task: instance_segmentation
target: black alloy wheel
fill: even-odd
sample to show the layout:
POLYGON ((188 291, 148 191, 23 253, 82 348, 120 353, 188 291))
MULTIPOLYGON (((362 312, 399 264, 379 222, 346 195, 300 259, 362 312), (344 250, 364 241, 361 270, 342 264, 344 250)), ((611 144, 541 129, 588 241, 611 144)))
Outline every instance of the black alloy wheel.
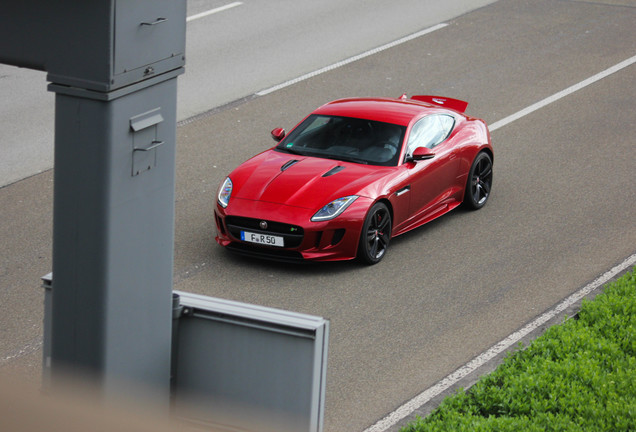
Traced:
POLYGON ((493 165, 491 157, 485 152, 480 152, 474 160, 470 170, 467 182, 465 194, 465 202, 468 207, 476 210, 481 208, 486 204, 491 192, 493 177, 493 165))
POLYGON ((361 234, 358 251, 358 257, 364 262, 371 265, 379 262, 385 256, 391 236, 391 215, 386 205, 380 202, 373 205, 366 217, 361 234))

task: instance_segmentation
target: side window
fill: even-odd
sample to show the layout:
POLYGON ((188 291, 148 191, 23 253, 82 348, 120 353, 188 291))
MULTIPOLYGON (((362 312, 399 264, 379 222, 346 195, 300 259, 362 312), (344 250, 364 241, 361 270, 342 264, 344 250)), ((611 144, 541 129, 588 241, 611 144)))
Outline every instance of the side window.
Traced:
POLYGON ((446 115, 440 115, 438 116, 442 130, 442 137, 439 142, 433 145, 437 145, 448 138, 454 126, 455 120, 452 116, 446 115))
POLYGON ((407 155, 411 155, 415 148, 422 147, 433 148, 445 140, 450 134, 454 125, 455 120, 452 116, 444 114, 433 114, 420 119, 412 128, 408 139, 407 148, 407 155))

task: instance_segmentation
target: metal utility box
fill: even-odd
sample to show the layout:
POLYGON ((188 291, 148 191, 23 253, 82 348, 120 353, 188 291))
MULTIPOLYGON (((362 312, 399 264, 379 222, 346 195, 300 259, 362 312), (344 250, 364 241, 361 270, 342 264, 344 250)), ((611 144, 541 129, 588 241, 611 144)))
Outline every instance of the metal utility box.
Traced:
POLYGON ((114 5, 114 18, 117 25, 113 39, 113 43, 116 48, 113 60, 113 72, 115 76, 130 74, 141 76, 148 73, 146 69, 150 64, 159 69, 162 63, 174 63, 168 70, 181 66, 183 62, 185 34, 185 23, 183 9, 185 2, 172 0, 115 0, 114 5))
POLYGON ((323 318, 174 291, 180 298, 181 311, 173 347, 176 351, 175 379, 173 396, 174 410, 179 417, 220 430, 266 432, 321 432, 323 427, 325 387, 329 322, 323 318))
POLYGON ((59 0, 46 2, 39 0, 20 0, 3 5, 3 12, 0 16, 0 38, 15 42, 4 47, 0 53, 0 62, 47 71, 47 79, 54 83, 102 92, 108 92, 184 66, 185 60, 186 0, 109 0, 97 1, 59 0))

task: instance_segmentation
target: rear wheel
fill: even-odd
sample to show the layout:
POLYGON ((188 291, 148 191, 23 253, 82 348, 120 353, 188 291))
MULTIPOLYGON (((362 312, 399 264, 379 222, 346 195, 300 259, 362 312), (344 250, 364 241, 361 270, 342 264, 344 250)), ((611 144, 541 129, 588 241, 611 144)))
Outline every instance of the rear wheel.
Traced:
POLYGON ((474 160, 470 170, 467 182, 464 200, 468 208, 475 209, 480 209, 485 205, 490 195, 493 178, 493 165, 491 157, 485 152, 480 152, 474 160))
POLYGON ((383 258, 387 250, 391 236, 391 218, 390 213, 386 205, 382 203, 376 203, 370 210, 367 215, 364 222, 359 243, 358 254, 359 259, 368 264, 376 264, 383 258))

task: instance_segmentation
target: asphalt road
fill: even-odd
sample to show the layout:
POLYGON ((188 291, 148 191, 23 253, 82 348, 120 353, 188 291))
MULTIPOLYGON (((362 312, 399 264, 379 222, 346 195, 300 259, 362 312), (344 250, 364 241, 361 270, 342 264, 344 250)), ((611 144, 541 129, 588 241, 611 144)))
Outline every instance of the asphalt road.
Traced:
MULTIPOLYGON (((325 432, 361 431, 636 251, 636 185, 634 173, 636 124, 633 107, 636 65, 629 66, 492 132, 495 170, 493 193, 487 206, 478 212, 455 211, 415 231, 393 240, 388 254, 380 264, 369 268, 353 262, 297 266, 255 261, 229 255, 214 243, 213 209, 217 187, 228 172, 246 158, 274 144, 268 134, 274 126, 291 127, 305 113, 326 101, 345 96, 398 96, 402 94, 437 94, 469 100, 468 113, 493 123, 636 55, 636 1, 503 0, 446 22, 448 26, 414 40, 263 96, 202 116, 178 127, 175 253, 175 289, 323 316, 331 320, 325 423, 325 432)), ((37 278, 50 270, 52 173, 46 172, 0 189, 1 235, 4 247, 0 253, 0 373, 23 372, 38 380, 41 343, 42 293, 37 278)))

